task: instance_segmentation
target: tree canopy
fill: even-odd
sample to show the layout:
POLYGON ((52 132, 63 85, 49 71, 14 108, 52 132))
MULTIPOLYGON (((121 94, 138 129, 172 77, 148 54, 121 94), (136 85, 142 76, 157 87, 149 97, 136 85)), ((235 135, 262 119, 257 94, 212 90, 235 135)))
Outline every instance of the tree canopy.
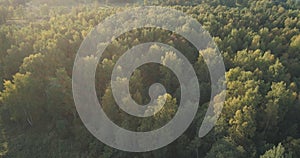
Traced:
MULTIPOLYGON (((195 69, 200 87, 201 98, 195 119, 186 132, 174 142, 162 149, 145 153, 129 153, 110 148, 93 137, 84 126, 75 108, 72 93, 72 72, 75 56, 83 40, 94 27, 103 20, 114 13, 126 9, 131 9, 131 5, 114 7, 102 6, 105 2, 117 3, 121 1, 78 1, 72 7, 57 3, 50 4, 25 0, 0 0, 0 148, 0 157, 111 157, 115 158, 148 157, 166 158, 171 157, 254 157, 269 158, 300 157, 300 151, 300 20, 300 11, 298 2, 290 0, 214 0, 192 1, 182 0, 152 1, 148 0, 140 1, 128 0, 121 3, 141 3, 147 5, 161 5, 178 9, 198 20, 211 35, 223 56, 226 68, 226 99, 223 110, 215 128, 205 137, 198 138, 198 131, 210 101, 211 83, 207 66, 201 54, 211 53, 212 49, 203 50, 199 52, 183 37, 173 32, 154 28, 137 29, 122 35, 113 41, 106 49, 98 64, 95 83, 98 98, 110 119, 120 127, 134 131, 147 131, 160 128, 173 118, 179 106, 181 93, 179 81, 174 73, 162 64, 150 64, 139 67, 130 78, 130 95, 138 104, 147 104, 150 100, 148 93, 149 87, 156 82, 163 84, 167 91, 166 95, 160 96, 160 100, 166 99, 166 103, 161 111, 149 118, 137 118, 128 114, 118 107, 112 94, 111 85, 111 74, 118 59, 129 49, 139 44, 154 41, 170 45, 182 52, 195 69)), ((176 63, 177 57, 171 51, 161 57, 162 63, 171 62, 176 63)), ((85 63, 94 62, 95 58, 91 56, 83 59, 85 63)), ((154 53, 156 48, 152 47, 154 53)), ((100 28, 106 30, 110 28, 100 28)))

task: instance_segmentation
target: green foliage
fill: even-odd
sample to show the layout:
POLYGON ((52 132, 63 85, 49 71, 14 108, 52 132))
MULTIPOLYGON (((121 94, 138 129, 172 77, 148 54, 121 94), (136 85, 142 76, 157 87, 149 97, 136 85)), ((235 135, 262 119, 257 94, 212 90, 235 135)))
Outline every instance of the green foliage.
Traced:
MULTIPOLYGON (((162 65, 154 64, 139 67, 130 77, 130 96, 139 104, 145 104, 149 102, 148 90, 150 85, 157 82, 161 83, 166 87, 168 95, 160 96, 160 100, 167 99, 163 109, 152 117, 145 119, 139 119, 127 114, 116 105, 110 86, 110 75, 116 62, 125 51, 141 43, 157 41, 173 46, 184 54, 194 67, 201 89, 201 99, 195 120, 190 127, 178 140, 159 150, 145 153, 126 153, 111 148, 98 141, 86 130, 77 113, 73 102, 71 81, 74 58, 81 43, 91 29, 112 13, 125 9, 121 7, 111 8, 102 6, 109 3, 117 4, 121 1, 101 1, 97 4, 92 1, 72 1, 72 4, 82 4, 71 8, 66 7, 70 1, 45 1, 9 0, 0 0, 0 102, 0 157, 108 157, 119 158, 144 157, 250 157, 300 157, 300 103, 299 99, 300 73, 300 16, 299 8, 293 1, 267 0, 250 1, 242 0, 208 0, 200 1, 172 0, 142 1, 128 0, 121 3, 143 3, 151 5, 171 5, 176 9, 181 10, 198 20, 213 37, 225 60, 226 68, 226 99, 223 110, 215 128, 205 138, 198 138, 197 132, 205 114, 210 96, 211 86, 209 74, 206 64, 201 54, 211 55, 212 48, 198 52, 182 37, 166 30, 150 28, 139 29, 126 33, 115 40, 108 46, 97 68, 96 79, 96 87, 98 98, 109 118, 121 127, 135 131, 146 131, 160 128, 173 118, 180 102, 180 89, 178 81, 174 73, 162 65)), ((179 60, 174 53, 170 52, 161 57, 163 63, 175 63, 179 60)), ((87 68, 95 61, 95 57, 87 57, 82 60, 87 68)), ((155 56, 156 46, 150 49, 155 56)), ((111 28, 102 28, 107 33, 111 28)), ((182 28, 189 32, 190 28, 182 28)))
POLYGON ((233 141, 228 138, 224 138, 215 142, 215 143, 212 147, 210 151, 207 153, 206 158, 220 158, 237 157, 245 157, 245 151, 243 148, 243 147, 235 145, 233 141))
POLYGON ((282 145, 283 144, 279 143, 278 146, 275 146, 271 149, 267 151, 266 152, 264 155, 260 156, 260 158, 285 158, 286 156, 284 155, 285 149, 282 145))

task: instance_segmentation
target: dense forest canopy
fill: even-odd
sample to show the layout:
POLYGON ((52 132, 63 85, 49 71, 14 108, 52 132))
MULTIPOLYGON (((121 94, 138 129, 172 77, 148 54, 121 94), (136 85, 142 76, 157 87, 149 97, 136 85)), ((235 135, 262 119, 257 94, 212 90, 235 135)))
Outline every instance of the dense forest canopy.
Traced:
MULTIPOLYGON (((300 157, 300 19, 299 1, 293 0, 199 0, 192 1, 182 0, 147 0, 141 1, 133 0, 121 1, 123 4, 129 3, 134 4, 115 7, 109 7, 108 3, 119 3, 120 0, 86 0, 60 1, 0 0, 0 141, 0 157, 8 158, 39 157, 68 157, 135 158, 197 157, 217 158, 228 157, 258 157, 267 158, 300 157), (162 149, 145 153, 130 153, 117 150, 105 145, 90 134, 83 124, 76 111, 72 94, 72 72, 75 56, 83 40, 94 27, 107 17, 117 12, 134 7, 136 3, 148 5, 162 5, 180 10, 198 20, 211 35, 223 56, 226 68, 226 99, 222 113, 213 130, 205 137, 199 138, 197 132, 201 124, 210 99, 211 83, 206 65, 201 53, 211 53, 209 49, 198 52, 181 36, 169 31, 152 28, 138 29, 124 34, 112 42, 106 50, 97 67, 96 84, 98 98, 110 119, 123 128, 135 131, 148 131, 161 127, 174 117, 179 102, 180 90, 177 78, 171 71, 161 65, 153 64, 142 66, 133 73, 130 80, 130 90, 132 98, 138 103, 143 104, 149 102, 148 90, 150 85, 157 82, 162 83, 167 89, 165 108, 149 119, 139 119, 131 116, 119 109, 114 100, 110 85, 110 76, 117 59, 127 50, 140 43, 156 41, 170 45, 181 51, 189 60, 195 69, 200 84, 201 98, 196 117, 186 132, 174 142, 162 149)), ((177 60, 176 56, 166 54, 161 60, 177 60)), ((86 62, 94 59, 87 57, 86 62)))

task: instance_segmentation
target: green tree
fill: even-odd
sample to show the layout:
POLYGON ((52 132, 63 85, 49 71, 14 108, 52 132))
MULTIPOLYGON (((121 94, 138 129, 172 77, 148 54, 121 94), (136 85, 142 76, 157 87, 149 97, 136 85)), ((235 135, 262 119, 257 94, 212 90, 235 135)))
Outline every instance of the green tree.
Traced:
POLYGON ((229 138, 225 137, 215 142, 209 152, 207 153, 206 158, 220 158, 237 157, 245 157, 245 151, 242 146, 238 146, 229 138))
POLYGON ((260 158, 285 158, 285 153, 284 155, 285 151, 285 148, 281 145, 283 144, 279 143, 278 146, 275 146, 271 149, 267 151, 266 151, 264 155, 260 156, 260 158))

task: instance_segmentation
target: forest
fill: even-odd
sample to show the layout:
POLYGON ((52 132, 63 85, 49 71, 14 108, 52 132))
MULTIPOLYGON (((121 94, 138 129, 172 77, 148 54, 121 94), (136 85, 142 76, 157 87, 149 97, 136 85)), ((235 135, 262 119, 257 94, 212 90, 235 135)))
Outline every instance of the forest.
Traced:
MULTIPOLYGON (((300 3, 296 0, 153 0, 138 1, 134 0, 65 0, 0 0, 0 157, 7 158, 87 158, 179 158, 183 157, 192 158, 300 158, 300 3), (198 132, 210 100, 211 84, 208 70, 201 53, 210 53, 210 49, 200 53, 183 37, 173 32, 155 28, 138 29, 125 33, 110 43, 99 62, 97 68, 95 85, 98 99, 109 118, 120 127, 134 131, 148 131, 162 127, 174 117, 180 101, 180 85, 174 73, 162 65, 150 64, 139 67, 130 78, 130 94, 137 103, 144 104, 149 102, 148 89, 154 83, 161 83, 167 90, 166 103, 161 111, 151 117, 140 119, 127 114, 119 108, 114 99, 110 84, 111 76, 114 66, 123 53, 134 46, 142 43, 156 41, 170 45, 182 52, 192 65, 197 75, 201 93, 199 107, 193 122, 180 138, 160 149, 148 152, 137 153, 121 151, 108 146, 97 139, 88 131, 77 113, 72 94, 72 71, 76 54, 81 44, 90 31, 110 15, 140 5, 158 5, 175 9, 181 11, 197 20, 211 35, 224 60, 226 71, 226 98, 223 109, 215 127, 205 136, 199 139, 198 132)), ((166 54, 161 60, 167 61, 178 60, 174 56, 166 54)), ((85 59, 91 63, 92 57, 85 59)), ((109 28, 101 28, 108 32, 109 28)))

